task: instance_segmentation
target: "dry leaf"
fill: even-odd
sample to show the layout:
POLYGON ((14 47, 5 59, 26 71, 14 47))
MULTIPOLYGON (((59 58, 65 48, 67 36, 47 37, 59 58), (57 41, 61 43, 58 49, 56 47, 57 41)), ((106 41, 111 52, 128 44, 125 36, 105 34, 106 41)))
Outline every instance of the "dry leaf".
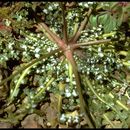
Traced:
POLYGON ((0 128, 13 128, 13 127, 10 123, 6 122, 0 122, 0 128))
POLYGON ((57 128, 68 128, 68 126, 63 124, 59 124, 59 127, 57 128))
POLYGON ((49 106, 49 103, 47 102, 43 105, 42 105, 40 109, 43 114, 46 114, 46 111, 49 106))
POLYGON ((48 107, 46 112, 48 112, 46 114, 48 122, 50 123, 52 128, 55 128, 58 122, 57 111, 51 107, 48 107))
POLYGON ((28 115, 21 123, 22 127, 25 128, 42 128, 40 124, 38 124, 38 115, 36 114, 30 114, 32 115, 28 115))

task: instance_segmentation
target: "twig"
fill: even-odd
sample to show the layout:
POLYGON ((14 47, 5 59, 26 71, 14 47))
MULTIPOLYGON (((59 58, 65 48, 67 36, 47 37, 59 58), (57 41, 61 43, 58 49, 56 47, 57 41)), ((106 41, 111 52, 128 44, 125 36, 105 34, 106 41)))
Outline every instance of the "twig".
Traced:
POLYGON ((71 50, 66 50, 64 53, 66 56, 68 60, 68 62, 70 62, 72 66, 75 77, 76 83, 76 88, 79 95, 80 104, 81 110, 85 115, 86 118, 89 126, 91 128, 95 128, 95 124, 93 122, 91 117, 89 113, 89 110, 87 109, 86 108, 85 102, 83 96, 81 87, 81 83, 79 74, 77 68, 76 62, 75 61, 71 50))
POLYGON ((111 39, 105 39, 107 40, 102 40, 92 41, 84 43, 73 44, 72 47, 74 49, 79 48, 77 47, 84 46, 95 45, 103 43, 107 43, 111 42, 111 39))
POLYGON ((44 29, 56 42, 59 47, 64 51, 66 50, 67 46, 56 34, 51 31, 45 23, 40 23, 37 25, 38 29, 43 30, 44 29))
POLYGON ((87 24, 89 20, 89 18, 92 12, 92 9, 90 8, 87 15, 83 21, 82 23, 81 21, 81 24, 79 28, 76 33, 75 33, 73 37, 70 41, 70 42, 74 43, 72 42, 76 42, 80 35, 82 30, 84 29, 87 24))
POLYGON ((63 20, 63 38, 65 43, 68 44, 67 30, 67 25, 65 17, 65 9, 66 11, 65 3, 61 3, 62 12, 63 20))

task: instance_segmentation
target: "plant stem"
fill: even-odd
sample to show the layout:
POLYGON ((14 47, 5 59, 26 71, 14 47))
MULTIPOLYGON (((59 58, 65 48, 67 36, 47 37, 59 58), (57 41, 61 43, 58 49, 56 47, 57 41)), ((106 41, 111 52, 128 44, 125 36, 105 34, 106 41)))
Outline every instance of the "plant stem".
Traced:
POLYGON ((90 7, 87 15, 83 21, 82 23, 81 21, 81 24, 79 28, 73 37, 70 41, 71 43, 72 41, 72 43, 77 41, 81 33, 81 32, 86 26, 89 20, 89 18, 92 12, 92 9, 90 7))
POLYGON ((66 50, 67 46, 64 42, 64 41, 61 40, 56 34, 51 31, 45 23, 41 23, 37 25, 38 29, 41 29, 39 30, 43 31, 43 28, 54 40, 55 42, 56 40, 56 44, 64 51, 66 50))
POLYGON ((37 59, 33 59, 30 63, 26 63, 28 64, 22 67, 16 72, 12 74, 1 82, 0 85, 1 86, 2 85, 13 78, 20 73, 29 67, 37 62, 41 61, 41 60, 49 57, 55 54, 56 53, 60 53, 59 49, 57 49, 47 54, 45 54, 39 58, 37 59))
POLYGON ((73 44, 72 47, 74 49, 79 48, 77 47, 84 46, 95 45, 103 43, 107 43, 111 42, 111 39, 105 39, 107 40, 102 40, 92 41, 84 43, 73 44))
POLYGON ((60 92, 61 93, 57 94, 58 102, 58 107, 57 105, 58 113, 59 116, 58 117, 59 120, 61 113, 62 104, 62 100, 63 96, 62 98, 62 93, 64 93, 65 88, 65 84, 61 82, 59 82, 58 87, 58 88, 60 92))
POLYGON ((103 114, 104 119, 113 127, 111 128, 116 128, 114 125, 109 119, 106 114, 103 114))
POLYGON ((66 11, 65 3, 61 3, 62 10, 63 22, 63 38, 65 43, 68 44, 67 30, 67 25, 65 17, 65 9, 66 11))
MULTIPOLYGON (((85 107, 85 103, 82 93, 80 82, 78 73, 75 61, 73 57, 73 51, 69 48, 70 46, 67 47, 67 44, 63 43, 65 42, 63 41, 55 34, 51 31, 49 29, 44 23, 40 23, 42 24, 39 24, 39 28, 42 29, 42 28, 45 29, 46 32, 56 41, 58 45, 63 51, 68 61, 71 63, 75 77, 76 77, 77 88, 78 94, 79 92, 80 105, 81 109, 85 114, 85 116, 88 122, 88 125, 92 128, 94 128, 95 127, 90 118, 89 113, 88 115, 89 111, 86 111, 85 107)), ((64 39, 65 37, 68 38, 66 37, 67 31, 66 33, 64 29, 64 39)), ((80 35, 79 32, 78 35, 80 35)), ((82 28, 79 30, 80 31, 82 28)), ((77 38, 77 35, 76 36, 77 38)))
POLYGON ((41 90, 38 92, 37 93, 34 97, 34 99, 41 96, 41 95, 47 88, 55 79, 56 78, 52 77, 41 90))
POLYGON ((86 106, 83 96, 81 88, 81 84, 80 77, 78 72, 76 63, 73 57, 72 50, 69 50, 69 49, 64 52, 65 55, 68 60, 68 62, 70 62, 72 66, 76 81, 77 91, 79 95, 80 104, 81 110, 85 115, 85 117, 87 120, 87 122, 90 128, 95 128, 95 124, 93 122, 91 116, 90 118, 90 114, 88 110, 89 109, 85 109, 86 107, 86 106))
POLYGON ((19 79, 18 82, 17 82, 15 87, 13 91, 10 95, 9 101, 10 99, 9 103, 10 101, 9 105, 14 99, 15 96, 16 98, 16 96, 18 92, 17 92, 19 88, 20 84, 23 79, 27 74, 27 73, 32 66, 36 64, 38 63, 36 63, 30 66, 26 69, 24 70, 19 79))

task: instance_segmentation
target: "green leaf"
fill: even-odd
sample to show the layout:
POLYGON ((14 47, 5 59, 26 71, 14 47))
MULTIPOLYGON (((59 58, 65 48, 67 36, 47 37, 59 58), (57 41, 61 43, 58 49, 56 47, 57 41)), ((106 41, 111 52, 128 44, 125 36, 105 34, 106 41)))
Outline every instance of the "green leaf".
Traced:
POLYGON ((104 10, 111 10, 113 7, 114 9, 117 4, 117 2, 104 2, 104 4, 108 4, 110 6, 106 6, 106 5, 102 7, 104 10))
POLYGON ((127 119, 129 117, 128 112, 124 110, 122 113, 122 117, 123 119, 127 119))
POLYGON ((109 111, 111 112, 106 112, 105 114, 109 119, 110 120, 114 120, 115 114, 113 111, 109 111))
POLYGON ((97 16, 95 16, 91 15, 89 21, 91 24, 91 26, 96 27, 97 27, 97 16))
POLYGON ((98 24, 99 23, 104 25, 104 29, 105 33, 109 33, 110 32, 117 27, 117 20, 110 15, 109 14, 105 14, 101 16, 99 16, 98 24))

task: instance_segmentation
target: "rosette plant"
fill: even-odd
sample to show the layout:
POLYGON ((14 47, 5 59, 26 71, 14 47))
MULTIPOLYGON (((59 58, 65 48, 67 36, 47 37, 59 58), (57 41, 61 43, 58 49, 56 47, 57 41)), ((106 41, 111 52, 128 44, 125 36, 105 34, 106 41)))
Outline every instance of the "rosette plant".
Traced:
MULTIPOLYGON (((7 106, 14 102, 20 93, 22 84, 27 84, 27 82, 31 83, 31 77, 35 72, 43 74, 35 79, 37 83, 33 83, 37 86, 37 89, 24 89, 24 94, 19 98, 25 97, 22 103, 22 107, 18 105, 22 109, 27 108, 31 113, 35 107, 36 108, 38 103, 44 100, 47 91, 58 91, 58 108, 59 120, 64 121, 60 117, 62 114, 62 105, 64 105, 63 100, 65 95, 68 99, 70 104, 71 94, 68 92, 71 91, 72 95, 79 100, 76 104, 77 106, 79 102, 79 108, 75 108, 73 109, 70 105, 70 110, 80 109, 80 114, 85 118, 89 128, 101 127, 99 121, 97 123, 89 105, 91 101, 89 102, 86 98, 88 94, 90 100, 93 95, 103 103, 104 103, 107 110, 111 109, 118 113, 120 118, 122 117, 120 112, 114 107, 112 103, 115 102, 120 106, 128 112, 130 110, 118 100, 115 101, 113 94, 109 93, 109 96, 106 96, 106 100, 100 97, 94 89, 98 89, 101 84, 104 88, 105 84, 107 87, 102 89, 103 93, 108 86, 108 90, 109 89, 119 82, 121 84, 125 83, 127 89, 128 85, 126 81, 121 82, 115 75, 115 71, 121 71, 122 64, 119 58, 115 53, 117 51, 114 45, 115 44, 118 46, 116 42, 117 38, 120 38, 120 34, 117 35, 117 31, 118 29, 124 21, 124 17, 128 19, 130 15, 124 16, 128 10, 129 10, 128 6, 121 5, 121 3, 115 2, 110 3, 108 2, 99 3, 97 2, 52 2, 42 2, 37 6, 32 1, 33 9, 30 10, 38 13, 35 17, 35 25, 34 26, 37 36, 28 31, 20 30, 20 34, 24 36, 26 42, 16 39, 20 42, 24 42, 19 46, 25 51, 21 53, 23 58, 21 61, 24 67, 18 68, 8 77, 2 81, 1 80, 0 86, 10 81, 10 94, 7 101, 7 106), (26 55, 25 50, 26 52, 30 49, 34 50, 26 55), (120 14, 117 13, 120 8, 122 18, 120 20, 120 14), (107 103, 110 98, 111 102, 107 103), (43 37, 41 39, 38 37, 43 37), (47 64, 51 64, 50 66, 47 64), (74 91, 76 88, 76 92, 74 91), (92 95, 90 91, 93 93, 92 95)), ((24 17, 32 14, 27 14, 23 11, 21 15, 17 14, 14 16, 17 22, 24 17)), ((112 127, 114 127, 113 123, 112 123, 104 113, 104 118, 109 122, 112 127)), ((20 103, 18 99, 16 103, 20 103)), ((50 123, 55 124, 53 121, 50 123)), ((30 8, 28 6, 28 11, 30 8)), ((123 55, 125 53, 120 53, 123 55)), ((125 120, 122 118, 123 122, 125 120)), ((118 88, 119 90, 122 88, 118 88)))

